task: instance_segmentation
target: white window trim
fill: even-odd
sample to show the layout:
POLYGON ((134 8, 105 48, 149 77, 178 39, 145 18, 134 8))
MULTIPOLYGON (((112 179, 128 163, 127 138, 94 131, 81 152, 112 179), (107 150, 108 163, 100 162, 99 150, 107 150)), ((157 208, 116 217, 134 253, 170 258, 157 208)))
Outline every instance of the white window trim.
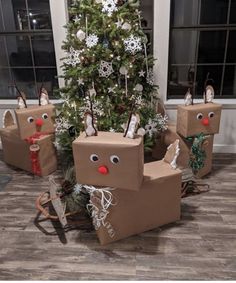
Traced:
MULTIPOLYGON (((155 81, 159 86, 159 96, 163 101, 168 108, 173 109, 179 104, 183 103, 183 100, 179 99, 167 99, 168 72, 169 45, 170 16, 171 0, 154 0, 154 56, 157 60, 155 64, 154 72, 155 76, 155 81)), ((236 109, 236 99, 217 99, 214 101, 223 104, 224 108, 228 109, 236 109)), ((196 102, 203 102, 200 100, 196 99, 196 102)))

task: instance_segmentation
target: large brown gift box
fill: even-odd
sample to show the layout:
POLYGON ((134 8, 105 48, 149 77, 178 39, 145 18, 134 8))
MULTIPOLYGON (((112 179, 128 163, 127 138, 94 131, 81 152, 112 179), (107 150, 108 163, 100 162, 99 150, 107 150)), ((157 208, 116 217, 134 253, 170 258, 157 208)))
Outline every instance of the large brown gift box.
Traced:
POLYGON ((82 133, 73 143, 73 153, 75 165, 77 182, 81 184, 85 184, 104 187, 112 187, 136 191, 140 189, 143 179, 143 163, 144 165, 143 141, 142 137, 136 136, 134 139, 124 138, 122 133, 104 132, 98 132, 98 136, 87 137, 85 133, 82 133))
POLYGON ((184 137, 188 137, 195 136, 201 133, 206 134, 217 134, 219 131, 222 106, 222 105, 214 103, 209 103, 205 104, 196 104, 187 106, 183 105, 178 105, 177 116, 177 132, 184 137))
MULTIPOLYGON (((8 164, 24 170, 32 173, 32 166, 30 156, 30 151, 29 149, 30 145, 25 141, 20 138, 18 129, 16 125, 13 125, 0 130, 0 135, 2 143, 4 161, 8 164)), ((57 162, 56 151, 53 143, 54 135, 47 135, 38 139, 36 143, 40 149, 38 153, 38 157, 41 171, 41 176, 45 176, 50 174, 57 169, 57 162)))
POLYGON ((15 112, 19 133, 20 138, 23 139, 30 137, 38 131, 45 132, 49 132, 47 133, 51 134, 55 132, 54 125, 54 115, 55 107, 52 103, 44 106, 29 106, 28 108, 20 109, 16 109, 15 112), (38 120, 42 120, 42 126, 38 129, 36 124, 38 120))
MULTIPOLYGON (((192 142, 188 141, 177 133, 176 130, 176 126, 172 121, 168 128, 168 130, 163 133, 162 134, 158 140, 157 138, 156 144, 152 152, 152 156, 157 159, 159 160, 163 158, 168 147, 171 143, 172 144, 177 138, 179 141, 180 152, 177 160, 177 164, 179 168, 188 168, 189 166, 190 156, 192 144, 192 142)), ((196 177, 201 178, 211 172, 212 166, 212 157, 213 147, 214 135, 210 135, 206 137, 206 141, 204 143, 203 147, 206 153, 206 158, 205 160, 204 167, 196 173, 195 174, 196 177)))
MULTIPOLYGON (((150 230, 169 223, 174 222, 180 219, 181 185, 181 171, 172 169, 169 164, 163 161, 149 163, 144 165, 144 179, 142 187, 138 192, 134 192, 120 189, 111 190, 114 205, 108 206, 108 213, 104 221, 101 225, 94 218, 95 229, 98 223, 97 232, 100 243, 103 245, 134 235, 150 230)), ((96 197, 91 197, 91 203, 100 209, 101 197, 102 194, 95 192, 96 197)), ((99 211, 103 213, 105 211, 99 211)))

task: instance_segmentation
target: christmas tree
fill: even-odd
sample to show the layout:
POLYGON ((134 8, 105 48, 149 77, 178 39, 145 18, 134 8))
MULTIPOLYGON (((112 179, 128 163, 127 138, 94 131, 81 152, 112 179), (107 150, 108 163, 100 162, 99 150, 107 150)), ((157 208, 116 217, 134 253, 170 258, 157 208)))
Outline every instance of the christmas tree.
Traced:
POLYGON ((124 132, 124 126, 132 112, 140 116, 139 134, 143 134, 145 149, 150 149, 154 144, 156 134, 166 128, 166 119, 156 113, 157 93, 157 87, 154 83, 153 74, 154 57, 147 54, 148 40, 141 26, 141 13, 139 9, 139 0, 75 0, 69 10, 70 20, 67 26, 67 38, 62 48, 68 52, 63 64, 65 87, 60 90, 61 96, 64 102, 59 109, 57 120, 57 136, 60 144, 64 150, 71 151, 72 142, 84 128, 84 113, 92 110, 96 120, 96 128, 101 131, 107 131, 124 132))

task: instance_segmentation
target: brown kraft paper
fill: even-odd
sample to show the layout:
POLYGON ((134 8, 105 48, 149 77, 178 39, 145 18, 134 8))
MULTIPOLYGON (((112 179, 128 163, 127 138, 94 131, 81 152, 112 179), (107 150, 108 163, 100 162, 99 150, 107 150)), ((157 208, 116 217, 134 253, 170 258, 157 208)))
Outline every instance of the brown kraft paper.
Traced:
POLYGON ((144 164, 143 142, 142 137, 136 136, 134 139, 124 138, 122 133, 98 132, 98 136, 86 137, 85 133, 82 133, 73 143, 73 153, 75 165, 77 182, 81 184, 85 184, 104 187, 112 187, 136 191, 140 189, 143 179, 143 162, 144 164), (107 174, 101 174, 98 169, 102 167, 107 169, 107 174), (119 161, 118 163, 113 163, 114 157, 118 157, 119 161), (98 161, 92 161, 92 157, 96 155, 97 157, 98 161))
POLYGON ((21 139, 24 139, 29 137, 36 133, 37 131, 44 132, 51 134, 55 132, 54 125, 54 115, 55 107, 52 103, 44 106, 29 106, 28 108, 20 109, 16 109, 15 112, 17 124, 19 131, 19 135, 21 139), (39 129, 36 125, 36 123, 37 119, 41 119, 43 123, 43 124, 39 129), (33 118, 32 120, 29 118, 33 118))
MULTIPOLYGON (((164 158, 165 152, 169 145, 173 143, 176 139, 180 139, 179 140, 180 153, 177 160, 177 166, 182 169, 187 168, 189 168, 190 155, 192 144, 192 142, 188 141, 177 133, 176 130, 176 126, 172 123, 173 124, 169 125, 168 130, 163 133, 160 139, 158 139, 156 144, 153 150, 152 155, 154 158, 160 159, 164 158)), ((205 166, 197 173, 194 175, 198 178, 201 178, 211 172, 212 166, 212 157, 213 149, 214 135, 210 135, 206 137, 206 139, 204 149, 206 152, 205 166)))
MULTIPOLYGON (((169 164, 168 164, 163 161, 149 163, 144 165, 144 181, 140 191, 135 192, 119 189, 111 190, 114 205, 111 205, 108 209, 108 214, 103 224, 97 229, 97 233, 100 243, 103 245, 134 235, 150 230, 169 223, 174 222, 180 219, 181 184, 181 171, 171 169, 169 164)), ((101 195, 96 192, 96 197, 91 198, 91 202, 98 206, 101 195)))
MULTIPOLYGON (((0 130, 0 134, 2 142, 3 153, 4 161, 8 164, 32 173, 32 166, 30 158, 30 151, 29 149, 30 145, 19 137, 19 133, 17 128, 15 125, 0 130)), ((42 137, 36 141, 40 148, 38 156, 41 170, 42 176, 46 176, 54 172, 57 168, 57 160, 56 151, 53 143, 54 135, 48 135, 42 137)))
POLYGON ((208 103, 206 104, 196 104, 187 106, 183 105, 179 105, 177 112, 177 132, 184 137, 190 137, 195 136, 201 133, 210 135, 219 133, 220 121, 221 115, 222 105, 214 103, 208 103), (209 124, 207 125, 203 125, 203 120, 208 120, 209 124))

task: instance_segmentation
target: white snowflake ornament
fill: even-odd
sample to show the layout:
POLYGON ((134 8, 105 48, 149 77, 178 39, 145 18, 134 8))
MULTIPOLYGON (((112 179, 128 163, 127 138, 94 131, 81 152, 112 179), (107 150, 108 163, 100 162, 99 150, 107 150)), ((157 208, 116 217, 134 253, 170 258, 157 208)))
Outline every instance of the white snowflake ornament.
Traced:
POLYGON ((103 0, 102 5, 103 5, 102 12, 107 13, 108 16, 111 17, 113 13, 114 12, 118 10, 117 5, 116 7, 117 1, 118 0, 103 0))
POLYGON ((147 135, 148 133, 149 137, 152 137, 154 133, 155 134, 157 132, 157 128, 155 127, 157 127, 157 123, 154 121, 150 119, 149 119, 148 123, 145 127, 145 131, 147 135))
POLYGON ((137 37, 133 35, 130 36, 130 37, 125 40, 124 39, 125 51, 126 51, 132 54, 133 55, 134 55, 138 52, 142 50, 141 38, 137 37))
POLYGON ((65 58, 65 63, 74 67, 78 64, 80 64, 81 60, 80 62, 80 57, 81 51, 77 50, 75 50, 71 45, 69 52, 68 51, 68 56, 66 60, 65 58))
POLYGON ((86 39, 86 44, 88 48, 89 48, 93 47, 97 45, 98 41, 99 40, 97 35, 96 34, 93 34, 89 35, 86 39))
POLYGON ((100 63, 99 71, 99 75, 100 77, 104 77, 108 78, 114 71, 113 69, 112 62, 108 62, 103 60, 100 63))

